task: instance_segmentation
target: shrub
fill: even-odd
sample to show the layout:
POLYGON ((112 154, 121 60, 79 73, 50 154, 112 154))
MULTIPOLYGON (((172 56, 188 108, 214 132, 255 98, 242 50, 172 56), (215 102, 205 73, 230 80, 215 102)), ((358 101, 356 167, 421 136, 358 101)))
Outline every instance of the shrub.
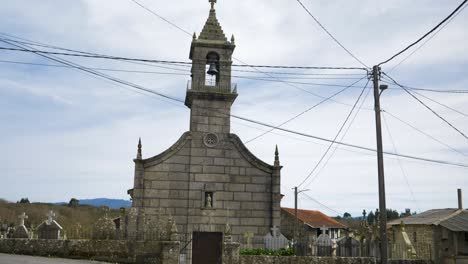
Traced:
POLYGON ((293 256, 294 254, 294 250, 291 248, 286 248, 277 250, 273 250, 260 248, 258 249, 245 249, 240 251, 240 254, 243 255, 257 255, 276 256, 293 256))

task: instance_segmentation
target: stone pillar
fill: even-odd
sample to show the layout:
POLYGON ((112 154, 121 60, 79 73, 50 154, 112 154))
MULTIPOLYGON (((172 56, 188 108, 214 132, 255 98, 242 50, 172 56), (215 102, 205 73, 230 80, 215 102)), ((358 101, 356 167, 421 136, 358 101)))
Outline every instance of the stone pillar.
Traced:
POLYGON ((169 242, 167 243, 163 243, 162 245, 161 258, 161 263, 164 264, 179 264, 179 260, 180 242, 169 242))
POLYGON ((222 263, 225 264, 238 264, 240 260, 240 243, 234 242, 224 242, 223 245, 223 250, 222 263))

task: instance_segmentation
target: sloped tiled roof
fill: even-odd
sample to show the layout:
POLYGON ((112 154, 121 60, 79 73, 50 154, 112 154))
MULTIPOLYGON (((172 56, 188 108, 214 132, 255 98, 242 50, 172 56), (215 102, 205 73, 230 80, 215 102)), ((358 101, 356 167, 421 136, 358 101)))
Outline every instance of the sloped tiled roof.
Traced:
POLYGON ((468 211, 466 210, 461 211, 460 209, 459 213, 454 215, 448 219, 440 222, 440 225, 454 232, 468 232, 468 211))
POLYGON ((450 218, 460 210, 450 208, 448 209, 435 209, 431 210, 415 215, 395 220, 389 222, 388 225, 392 226, 393 225, 400 225, 402 221, 406 225, 437 225, 441 222, 450 218))
MULTIPOLYGON (((324 226, 328 228, 346 228, 348 227, 344 225, 324 214, 319 211, 310 210, 298 209, 298 219, 303 222, 315 228, 319 228, 324 226)), ((280 208, 285 212, 291 214, 293 217, 295 214, 295 210, 292 208, 280 208)))
POLYGON ((228 41, 227 40, 227 39, 220 24, 217 19, 215 9, 211 8, 210 13, 208 18, 201 33, 200 34, 199 39, 208 40, 228 41))

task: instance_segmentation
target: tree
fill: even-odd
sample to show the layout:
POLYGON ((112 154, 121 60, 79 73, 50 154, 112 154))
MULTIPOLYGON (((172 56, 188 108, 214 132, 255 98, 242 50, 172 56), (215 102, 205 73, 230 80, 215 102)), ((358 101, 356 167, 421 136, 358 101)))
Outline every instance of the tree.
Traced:
POLYGON ((71 200, 69 202, 68 206, 74 208, 78 207, 79 205, 79 200, 75 198, 71 198, 71 200))
POLYGON ((398 211, 390 209, 387 209, 387 220, 391 220, 400 218, 400 213, 399 215, 398 211))
POLYGON ((21 198, 20 202, 19 200, 18 203, 25 204, 29 204, 30 202, 28 198, 21 198))
POLYGON ((346 212, 345 212, 343 216, 343 218, 351 218, 352 217, 350 213, 346 212))
POLYGON ((375 221, 375 215, 373 211, 372 211, 368 214, 367 219, 367 220, 369 224, 373 224, 375 221))

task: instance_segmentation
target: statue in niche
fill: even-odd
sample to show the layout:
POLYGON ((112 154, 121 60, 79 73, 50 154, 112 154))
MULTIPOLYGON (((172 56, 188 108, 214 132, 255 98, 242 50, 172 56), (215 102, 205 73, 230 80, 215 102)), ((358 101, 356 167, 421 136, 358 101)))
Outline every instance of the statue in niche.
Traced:
POLYGON ((205 207, 208 208, 212 208, 213 204, 212 199, 212 193, 207 192, 206 194, 205 201, 205 207))

